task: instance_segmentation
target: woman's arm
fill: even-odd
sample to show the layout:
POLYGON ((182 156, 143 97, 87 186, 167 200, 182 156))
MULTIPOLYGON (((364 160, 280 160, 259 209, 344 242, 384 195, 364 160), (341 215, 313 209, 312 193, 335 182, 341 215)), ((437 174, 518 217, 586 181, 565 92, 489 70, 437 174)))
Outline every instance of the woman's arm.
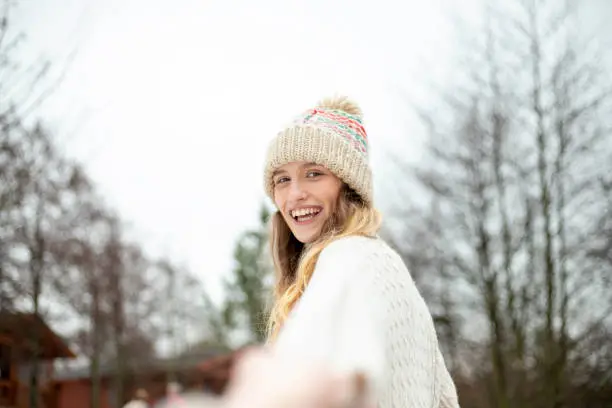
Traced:
POLYGON ((303 361, 299 364, 279 358, 269 350, 256 350, 247 352, 239 361, 225 398, 226 404, 217 408, 374 408, 374 405, 365 405, 362 399, 363 383, 356 376, 340 375, 331 371, 329 367, 312 362, 303 361))
POLYGON ((368 260, 369 256, 367 252, 360 251, 362 241, 369 238, 352 237, 336 241, 323 250, 318 260, 315 272, 305 292, 286 323, 274 347, 282 358, 318 361, 341 373, 362 373, 365 377, 370 395, 376 395, 379 388, 384 381, 388 363, 386 358, 385 341, 384 303, 380 296, 373 296, 374 280, 376 276, 376 270, 368 260))
POLYGON ((350 237, 332 243, 321 254, 315 272, 308 287, 278 340, 278 351, 288 358, 316 359, 342 372, 362 372, 368 381, 370 395, 376 400, 391 400, 397 405, 413 408, 429 408, 436 405, 439 398, 439 385, 437 381, 438 357, 439 348, 432 318, 424 301, 400 257, 382 242, 362 237, 350 237))

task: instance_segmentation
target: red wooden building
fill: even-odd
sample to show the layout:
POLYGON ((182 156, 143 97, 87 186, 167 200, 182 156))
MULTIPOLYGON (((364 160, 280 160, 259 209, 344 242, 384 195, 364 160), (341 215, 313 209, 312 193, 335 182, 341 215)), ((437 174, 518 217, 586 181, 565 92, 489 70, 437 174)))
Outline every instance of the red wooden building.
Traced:
MULTIPOLYGON (((89 367, 58 370, 54 368, 58 359, 75 359, 75 355, 61 338, 40 317, 33 314, 2 312, 0 316, 0 408, 29 408, 30 384, 33 357, 38 354, 38 408, 87 408, 92 406, 92 384, 89 367)), ((165 397, 169 372, 174 372, 176 381, 186 390, 195 390, 218 394, 224 391, 235 359, 241 352, 215 347, 204 347, 173 359, 162 359, 152 360, 131 368, 123 373, 123 400, 118 402, 114 388, 116 376, 115 368, 110 365, 101 365, 100 372, 99 408, 119 408, 132 397, 137 389, 142 388, 148 392, 152 403, 165 397)))
MULTIPOLYGON (((173 360, 153 360, 127 370, 122 374, 124 391, 122 401, 117 401, 115 390, 116 373, 114 367, 103 365, 100 370, 99 408, 119 408, 132 397, 137 389, 145 389, 149 395, 149 402, 154 403, 165 397, 168 380, 168 373, 172 371, 177 382, 182 386, 185 391, 190 390, 202 391, 217 395, 223 392, 227 383, 232 365, 240 351, 231 351, 215 348, 210 348, 194 353, 190 353, 173 360)), ((92 381, 88 366, 82 368, 56 373, 54 381, 54 394, 58 400, 55 408, 86 408, 91 406, 92 390, 92 381)))
POLYGON ((0 406, 14 408, 29 408, 30 384, 31 371, 35 365, 32 363, 34 356, 38 355, 38 365, 39 378, 37 388, 39 408, 56 408, 56 398, 54 384, 52 380, 54 373, 54 360, 59 359, 76 357, 64 341, 37 315, 25 313, 1 312, 0 317, 0 406))

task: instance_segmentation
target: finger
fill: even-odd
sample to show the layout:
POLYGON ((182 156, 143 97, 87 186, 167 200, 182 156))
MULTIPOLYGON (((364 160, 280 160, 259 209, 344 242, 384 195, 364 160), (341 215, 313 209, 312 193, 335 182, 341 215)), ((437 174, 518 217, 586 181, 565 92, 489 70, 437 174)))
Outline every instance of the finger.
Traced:
POLYGON ((332 394, 330 400, 331 402, 330 406, 341 408, 364 408, 369 407, 367 391, 367 381, 365 375, 359 373, 337 379, 331 383, 332 394))

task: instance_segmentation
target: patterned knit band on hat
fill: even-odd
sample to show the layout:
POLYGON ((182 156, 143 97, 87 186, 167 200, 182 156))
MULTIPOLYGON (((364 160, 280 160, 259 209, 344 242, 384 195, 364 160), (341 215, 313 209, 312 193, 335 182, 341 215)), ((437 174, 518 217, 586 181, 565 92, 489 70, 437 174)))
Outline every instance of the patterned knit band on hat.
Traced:
POLYGON ((274 170, 287 163, 302 161, 315 163, 326 167, 333 173, 359 194, 366 204, 372 205, 373 195, 371 170, 368 163, 368 144, 367 135, 362 122, 362 113, 360 107, 345 96, 323 99, 315 108, 308 110, 302 114, 287 127, 279 133, 269 146, 265 169, 265 186, 267 194, 273 199, 273 182, 272 178, 274 170))

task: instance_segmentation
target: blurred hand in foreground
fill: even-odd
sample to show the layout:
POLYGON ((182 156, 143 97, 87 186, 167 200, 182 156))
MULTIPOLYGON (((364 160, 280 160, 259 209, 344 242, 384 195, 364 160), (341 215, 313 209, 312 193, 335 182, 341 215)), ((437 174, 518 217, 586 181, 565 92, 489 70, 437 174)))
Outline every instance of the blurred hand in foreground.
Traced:
POLYGON ((158 408, 374 408, 376 404, 367 404, 365 394, 366 385, 364 377, 359 375, 341 375, 333 372, 323 365, 313 362, 282 359, 275 356, 271 351, 259 348, 248 351, 237 361, 226 392, 221 399, 197 393, 181 395, 181 402, 178 407, 169 402, 163 404, 158 408))
POLYGON ((312 362, 299 362, 276 358, 272 352, 264 349, 255 349, 248 352, 238 361, 226 395, 226 408, 371 408, 375 405, 366 405, 364 396, 365 386, 365 379, 357 374, 352 376, 336 374, 322 365, 312 362))

